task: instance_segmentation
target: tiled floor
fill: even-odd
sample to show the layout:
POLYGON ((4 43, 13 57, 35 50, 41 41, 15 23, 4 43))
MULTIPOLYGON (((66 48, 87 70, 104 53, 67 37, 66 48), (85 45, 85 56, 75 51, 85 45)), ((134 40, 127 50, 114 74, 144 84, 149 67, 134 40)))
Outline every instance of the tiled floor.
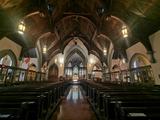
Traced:
POLYGON ((96 118, 92 110, 89 105, 89 104, 82 94, 82 90, 81 90, 80 86, 76 85, 73 85, 70 89, 68 94, 66 98, 64 98, 64 99, 57 110, 53 115, 51 119, 52 120, 96 120, 96 118))

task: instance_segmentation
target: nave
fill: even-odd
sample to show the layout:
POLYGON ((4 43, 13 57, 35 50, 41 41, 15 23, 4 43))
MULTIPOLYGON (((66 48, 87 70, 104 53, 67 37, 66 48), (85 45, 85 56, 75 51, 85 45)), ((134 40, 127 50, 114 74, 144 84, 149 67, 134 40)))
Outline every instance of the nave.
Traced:
POLYGON ((87 100, 86 94, 82 88, 81 85, 73 85, 72 82, 59 82, 55 83, 45 82, 38 82, 36 83, 32 83, 16 85, 8 86, 7 87, 1 86, 0 89, 1 90, 0 95, 0 120, 77 120, 75 119, 82 120, 96 120, 96 117, 90 105, 87 100))
POLYGON ((0 93, 0 120, 78 120, 138 120, 160 120, 160 87, 158 86, 137 85, 129 84, 118 84, 106 82, 107 83, 98 83, 91 81, 85 80, 81 80, 78 85, 73 83, 73 81, 61 82, 54 83, 46 82, 16 85, 5 87, 0 87, 1 92, 0 93))
POLYGON ((0 0, 0 120, 96 120, 160 120, 160 38, 160 0, 0 0), (72 84, 77 81, 80 84, 72 84))
POLYGON ((74 85, 69 88, 69 90, 68 95, 64 98, 60 104, 60 105, 57 110, 52 117, 51 120, 97 120, 95 115, 91 108, 91 107, 88 102, 86 98, 86 96, 84 96, 84 92, 82 88, 80 87, 82 86, 74 85))

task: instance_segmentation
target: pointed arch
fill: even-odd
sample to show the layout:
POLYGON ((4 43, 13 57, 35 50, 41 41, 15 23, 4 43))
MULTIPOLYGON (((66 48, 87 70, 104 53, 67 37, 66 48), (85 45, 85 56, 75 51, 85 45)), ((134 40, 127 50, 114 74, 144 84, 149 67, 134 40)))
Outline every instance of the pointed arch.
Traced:
POLYGON ((131 68, 135 68, 149 65, 151 64, 148 58, 144 55, 140 53, 135 53, 132 57, 129 63, 130 70, 131 68))
POLYGON ((8 49, 0 51, 0 59, 1 59, 7 55, 11 58, 12 61, 12 65, 10 66, 17 66, 17 60, 16 56, 12 50, 8 49))
POLYGON ((58 81, 58 75, 59 71, 58 67, 55 63, 53 64, 49 67, 48 74, 48 80, 51 81, 55 81, 53 82, 58 81))

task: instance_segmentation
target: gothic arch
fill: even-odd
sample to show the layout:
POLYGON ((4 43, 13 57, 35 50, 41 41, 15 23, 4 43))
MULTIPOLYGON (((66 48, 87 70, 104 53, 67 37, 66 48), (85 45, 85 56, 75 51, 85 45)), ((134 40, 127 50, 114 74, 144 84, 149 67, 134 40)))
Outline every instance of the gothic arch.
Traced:
POLYGON ((48 80, 53 81, 58 81, 58 74, 59 70, 57 65, 56 64, 52 64, 49 68, 48 73, 48 80))
POLYGON ((133 68, 139 67, 146 66, 151 64, 148 58, 144 55, 140 53, 135 53, 132 57, 129 63, 129 67, 130 69, 133 68))
POLYGON ((12 66, 17 66, 17 60, 16 56, 12 50, 8 49, 0 51, 0 59, 7 55, 9 55, 11 58, 12 62, 12 66))

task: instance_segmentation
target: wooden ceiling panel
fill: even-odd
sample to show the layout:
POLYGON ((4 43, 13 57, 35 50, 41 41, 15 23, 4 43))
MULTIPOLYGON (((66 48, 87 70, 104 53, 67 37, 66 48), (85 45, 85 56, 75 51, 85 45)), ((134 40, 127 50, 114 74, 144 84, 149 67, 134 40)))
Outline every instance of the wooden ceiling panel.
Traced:
MULTIPOLYGON (((103 34, 107 36, 111 40, 115 47, 118 45, 120 46, 124 46, 123 44, 119 44, 122 38, 121 32, 121 28, 123 25, 127 25, 130 35, 134 36, 134 39, 127 38, 131 43, 135 43, 138 39, 141 43, 147 40, 148 36, 156 31, 160 28, 160 1, 158 0, 79 0, 81 1, 75 0, 0 0, 0 15, 1 23, 4 23, 9 19, 8 25, 0 24, 1 31, 0 35, 5 35, 11 34, 16 36, 16 24, 21 20, 25 19, 26 31, 25 35, 32 41, 30 47, 37 41, 39 37, 48 32, 55 34, 58 39, 57 46, 50 50, 50 54, 58 49, 61 49, 62 43, 69 37, 77 37, 82 36, 90 47, 92 47, 90 50, 96 50, 97 46, 102 52, 102 45, 109 44, 104 40, 98 39, 94 48, 91 44, 92 39, 99 34, 103 34), (40 13, 28 17, 25 16, 36 11, 40 13), (13 25, 15 27, 9 27, 13 25), (143 32, 143 34, 140 33, 143 32)), ((54 38, 48 38, 48 44, 54 43, 55 36, 49 36, 54 38)), ((19 39, 23 39, 23 37, 19 37, 19 39)), ((126 49, 129 46, 125 46, 126 49)), ((27 43, 26 47, 29 45, 27 43)))

